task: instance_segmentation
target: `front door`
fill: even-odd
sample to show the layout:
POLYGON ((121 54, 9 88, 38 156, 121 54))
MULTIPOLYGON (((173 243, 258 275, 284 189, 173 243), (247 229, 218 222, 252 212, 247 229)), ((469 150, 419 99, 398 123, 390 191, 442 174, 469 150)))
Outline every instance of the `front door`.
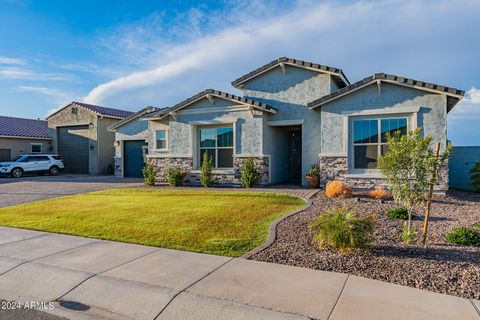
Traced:
POLYGON ((289 133, 289 175, 290 181, 295 182, 301 182, 302 155, 302 142, 301 137, 302 133, 301 130, 290 130, 289 133))

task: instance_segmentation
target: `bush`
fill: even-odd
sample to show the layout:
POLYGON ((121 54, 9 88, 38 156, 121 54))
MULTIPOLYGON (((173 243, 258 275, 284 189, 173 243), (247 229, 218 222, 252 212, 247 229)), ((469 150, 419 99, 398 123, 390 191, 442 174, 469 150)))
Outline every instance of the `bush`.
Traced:
POLYGON ((331 209, 324 212, 311 222, 308 230, 315 233, 314 241, 318 244, 320 248, 328 247, 342 252, 346 252, 355 249, 365 249, 369 247, 373 240, 373 232, 375 228, 375 215, 370 215, 363 217, 358 217, 354 210, 350 210, 342 209, 331 209))
POLYGON ((373 190, 369 192, 369 196, 374 199, 385 199, 390 197, 391 196, 389 192, 384 188, 382 187, 375 187, 374 190, 373 190))
POLYGON ((462 245, 467 246, 471 246, 480 247, 480 231, 473 228, 461 227, 449 233, 445 237, 445 241, 449 243, 462 245))
POLYGON ((145 184, 151 186, 153 186, 155 183, 155 179, 159 171, 159 170, 156 166, 151 163, 147 163, 145 167, 144 167, 142 171, 144 178, 145 184))
POLYGON ((240 177, 242 187, 246 188, 250 188, 257 184, 260 179, 260 174, 255 166, 255 162, 253 158, 249 158, 247 159, 246 159, 243 166, 241 170, 241 179, 240 177))
POLYGON ((408 220, 408 211, 406 208, 400 207, 401 208, 396 208, 391 210, 387 212, 387 215, 389 218, 401 220, 408 220))
POLYGON ((187 172, 181 169, 174 168, 170 168, 167 172, 167 180, 169 185, 174 187, 183 185, 187 172))
POLYGON ((480 192, 480 162, 479 162, 474 165, 474 166, 470 171, 470 175, 471 181, 473 185, 475 190, 478 192, 480 192))
POLYGON ((345 185, 341 182, 336 180, 329 182, 326 187, 326 191, 325 192, 326 196, 336 198, 346 198, 350 196, 351 196, 351 188, 345 185))
POLYGON ((212 174, 213 162, 213 157, 212 159, 206 151, 203 155, 203 157, 201 165, 201 177, 200 175, 201 182, 204 187, 208 187, 212 186, 214 181, 213 178, 212 174))

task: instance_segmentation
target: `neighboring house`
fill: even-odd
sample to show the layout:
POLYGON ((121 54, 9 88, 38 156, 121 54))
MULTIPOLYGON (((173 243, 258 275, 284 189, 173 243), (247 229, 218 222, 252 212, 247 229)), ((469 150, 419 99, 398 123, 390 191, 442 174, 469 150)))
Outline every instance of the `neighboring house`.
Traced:
MULTIPOLYGON (((148 159, 159 168, 159 179, 164 180, 168 167, 181 167, 189 172, 188 180, 198 183, 202 153, 208 152, 214 159, 214 175, 219 183, 238 184, 243 160, 253 156, 260 169, 262 185, 285 182, 298 182, 305 185, 305 173, 313 163, 321 166, 321 185, 335 179, 345 181, 355 187, 372 187, 384 182, 376 165, 378 156, 385 151, 385 132, 405 131, 422 126, 424 135, 429 135, 445 149, 447 114, 464 95, 464 91, 392 75, 377 74, 350 85, 342 70, 295 59, 279 58, 233 81, 232 85, 243 92, 243 97, 210 89, 201 92, 167 109, 149 115, 148 159)), ((445 171, 440 188, 447 188, 448 175, 445 171)))
POLYGON ((73 102, 55 112, 47 117, 49 134, 52 138, 53 151, 59 154, 64 159, 65 167, 65 172, 71 173, 94 174, 106 174, 113 170, 114 148, 115 133, 108 130, 109 127, 131 115, 132 112, 77 102, 73 102))
POLYGON ((114 159, 115 175, 119 177, 143 177, 142 170, 144 168, 146 159, 148 140, 148 122, 144 118, 155 112, 158 112, 160 109, 151 106, 143 109, 118 122, 108 129, 115 132, 115 155, 114 159))
POLYGON ((30 153, 46 153, 52 151, 51 139, 48 134, 48 126, 46 121, 39 120, 0 116, 0 162, 14 160, 23 154, 30 153))

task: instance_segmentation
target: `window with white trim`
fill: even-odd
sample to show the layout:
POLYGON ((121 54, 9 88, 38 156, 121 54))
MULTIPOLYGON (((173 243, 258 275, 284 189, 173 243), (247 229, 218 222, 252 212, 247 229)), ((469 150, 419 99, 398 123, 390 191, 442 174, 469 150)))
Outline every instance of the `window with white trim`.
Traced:
POLYGON ((32 143, 31 146, 31 152, 34 153, 41 153, 42 151, 42 145, 44 144, 40 143, 32 143))
POLYGON ((232 127, 223 127, 206 127, 200 128, 200 144, 199 148, 200 152, 200 164, 203 160, 203 156, 206 151, 213 160, 214 168, 233 168, 233 150, 234 144, 233 131, 232 127))
POLYGON ((353 169, 366 170, 377 169, 377 163, 378 157, 388 152, 387 139, 387 133, 393 134, 394 132, 399 131, 403 134, 406 134, 408 130, 408 118, 404 117, 398 118, 379 118, 357 119, 353 121, 353 169))
POLYGON ((167 130, 156 130, 155 134, 156 140, 156 149, 159 150, 166 150, 167 148, 167 130))

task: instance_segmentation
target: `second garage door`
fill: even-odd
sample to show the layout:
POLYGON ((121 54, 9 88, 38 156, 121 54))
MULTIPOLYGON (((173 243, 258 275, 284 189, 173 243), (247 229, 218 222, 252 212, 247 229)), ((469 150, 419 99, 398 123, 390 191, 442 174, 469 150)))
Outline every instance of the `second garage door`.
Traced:
POLYGON ((145 165, 143 154, 143 147, 146 145, 144 140, 139 140, 137 141, 124 141, 124 146, 123 150, 124 156, 124 177, 143 177, 142 169, 145 165))
POLYGON ((83 125, 81 126, 76 126, 62 127, 58 128, 58 153, 63 158, 65 166, 65 172, 71 173, 88 174, 89 172, 89 125, 83 125))

